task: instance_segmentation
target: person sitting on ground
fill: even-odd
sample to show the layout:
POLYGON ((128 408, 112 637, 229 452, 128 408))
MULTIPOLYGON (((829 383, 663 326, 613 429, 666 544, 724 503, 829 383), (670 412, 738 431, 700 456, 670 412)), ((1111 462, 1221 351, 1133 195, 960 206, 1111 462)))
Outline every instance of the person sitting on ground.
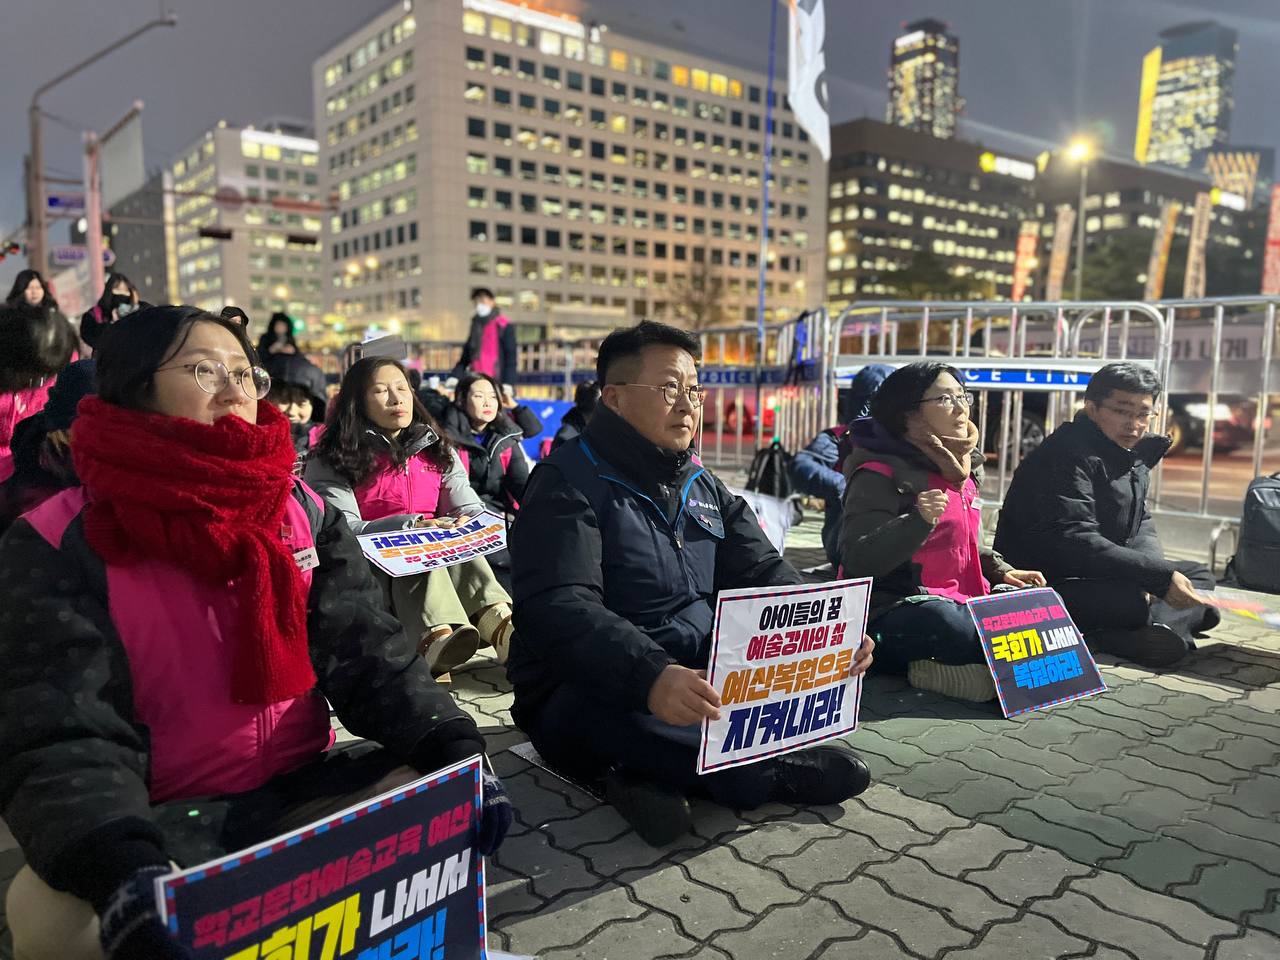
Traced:
POLYGON ((293 322, 285 313, 277 312, 272 314, 267 329, 260 337, 257 350, 260 358, 265 362, 275 355, 286 354, 299 354, 300 350, 294 337, 293 322))
MULTIPOLYGON (((603 398, 583 432, 536 466, 510 537, 518 630, 507 671, 514 690, 513 718, 549 763, 581 777, 604 776, 606 796, 643 839, 656 846, 670 842, 691 828, 688 794, 700 793, 735 809, 750 809, 771 800, 805 804, 836 804, 865 790, 871 777, 864 763, 845 747, 818 747, 699 777, 695 766, 702 719, 719 717, 720 695, 705 679, 718 590, 800 583, 803 579, 770 545, 749 507, 701 465, 692 448, 704 395, 698 381, 699 340, 687 331, 650 321, 609 334, 598 349, 597 372, 603 398)), ((858 674, 869 665, 873 643, 863 638, 853 667, 858 674)))
MULTIPOLYGON (((192 306, 146 308, 104 336, 97 360, 99 396, 84 399, 72 431, 72 453, 83 487, 61 492, 17 522, 0 541, 0 705, 0 812, 27 859, 8 890, 6 912, 17 958, 189 958, 157 916, 153 881, 171 871, 262 842, 485 750, 480 730, 437 683, 381 600, 356 540, 341 517, 290 474, 294 459, 286 420, 263 399, 270 384, 240 326, 192 306), (328 705, 348 730, 373 741, 335 747, 328 705)), ((487 775, 486 806, 477 821, 476 847, 491 853, 512 820, 500 783, 487 775)))
POLYGON ((295 448, 301 457, 311 448, 322 433, 326 407, 326 379, 322 371, 301 353, 278 353, 262 359, 262 365, 272 378, 272 392, 266 399, 289 418, 295 448))
POLYGON ((497 382, 487 374, 473 373, 465 376, 458 382, 453 403, 446 410, 442 423, 466 466, 472 487, 489 508, 500 514, 516 510, 523 495, 529 474, 530 464, 521 444, 525 436, 536 436, 543 431, 541 422, 527 406, 515 404, 514 399, 502 393, 497 382))
POLYGON ((968 418, 973 399, 957 369, 937 361, 920 361, 897 369, 882 382, 871 401, 871 417, 853 421, 849 435, 851 449, 844 466, 847 483, 839 541, 843 577, 874 577, 867 629, 877 642, 877 669, 905 674, 913 686, 976 702, 995 699, 996 693, 975 626, 964 601, 990 593, 992 585, 1043 586, 1045 581, 1038 571, 1014 569, 996 553, 983 547, 979 495, 983 459, 976 425, 968 418))
MULTIPOLYGON (((374 357, 361 359, 346 372, 326 428, 304 467, 305 480, 334 508, 343 513, 351 529, 361 534, 458 525, 482 511, 483 505, 468 482, 463 462, 438 423, 426 412, 411 390, 405 369, 394 359, 374 357)), ((500 662, 505 662, 512 630, 510 597, 498 582, 485 556, 415 575, 394 578, 377 572, 389 604, 438 677, 469 661, 482 642, 493 647, 500 662)))
POLYGON ((123 273, 113 273, 107 278, 102 294, 96 304, 81 316, 80 336, 85 344, 95 350, 103 333, 112 325, 140 308, 140 297, 134 284, 123 273))
POLYGON ((882 364, 871 364, 862 368, 853 378, 847 402, 848 413, 842 424, 822 431, 806 447, 795 454, 790 469, 792 484, 796 492, 823 499, 824 505, 824 520, 821 532, 821 539, 826 557, 834 569, 840 566, 838 539, 845 482, 842 467, 847 445, 844 440, 850 421, 867 416, 873 394, 893 368, 882 364))
POLYGON ((1109 653, 1148 666, 1166 666, 1181 660, 1194 645, 1192 635, 1212 628, 1221 620, 1217 610, 1202 603, 1199 591, 1212 591, 1215 581, 1207 567, 1198 563, 1166 560, 1146 500, 1151 472, 1170 449, 1170 438, 1145 434, 1163 387, 1155 373, 1141 364, 1126 361, 1108 364, 1093 374, 1085 390, 1083 410, 1059 428, 1023 460, 1015 472, 1000 513, 994 544, 1014 563, 1037 565, 1044 571, 1093 651, 1109 653))
POLYGON ((574 406, 565 413, 561 420, 561 424, 551 442, 550 450, 554 451, 569 440, 578 436, 583 432, 590 417, 598 404, 601 393, 598 383, 592 379, 576 386, 574 396, 574 406))
POLYGON ((59 372, 76 357, 77 335, 69 322, 57 311, 21 302, 0 307, 0 481, 7 479, 14 471, 11 443, 18 423, 43 409, 59 372))
POLYGON ((92 359, 73 362, 61 372, 50 390, 43 409, 20 422, 15 429, 12 444, 15 471, 0 487, 0 533, 4 532, 19 516, 35 508, 61 490, 79 486, 70 449, 70 429, 77 415, 77 408, 81 399, 96 392, 96 365, 92 359))

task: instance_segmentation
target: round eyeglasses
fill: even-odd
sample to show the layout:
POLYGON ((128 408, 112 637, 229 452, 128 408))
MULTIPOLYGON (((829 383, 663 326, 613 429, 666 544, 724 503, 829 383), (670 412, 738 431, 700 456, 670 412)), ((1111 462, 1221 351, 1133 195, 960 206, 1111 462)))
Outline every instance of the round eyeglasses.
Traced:
POLYGON ((699 384, 683 387, 679 383, 671 382, 661 385, 657 385, 628 382, 618 382, 614 386, 621 386, 640 387, 653 390, 661 391, 667 406, 674 406, 683 395, 693 407, 701 407, 706 397, 706 388, 699 384))
POLYGON ((158 368, 156 372, 175 370, 186 370, 192 373, 197 384, 202 391, 214 395, 222 392, 233 379, 245 395, 252 399, 260 400, 266 397, 271 388, 271 377, 264 368, 257 366, 251 366, 232 372, 221 362, 205 359, 193 364, 183 364, 158 368))
POLYGON ((952 394, 948 393, 918 401, 915 405, 932 404, 950 410, 960 407, 971 408, 977 400, 974 393, 967 391, 959 394, 952 394))

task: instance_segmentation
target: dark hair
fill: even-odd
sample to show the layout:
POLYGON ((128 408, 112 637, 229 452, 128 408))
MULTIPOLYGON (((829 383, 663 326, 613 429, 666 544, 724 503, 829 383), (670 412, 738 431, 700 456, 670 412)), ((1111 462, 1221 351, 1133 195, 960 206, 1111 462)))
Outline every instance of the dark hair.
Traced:
POLYGON ((287 315, 281 312, 277 312, 272 314, 265 330, 259 339, 258 346, 259 353, 265 356, 270 345, 276 341, 275 330, 276 323, 283 323, 287 326, 286 335, 286 342, 297 349, 297 344, 294 336, 292 319, 287 315))
MULTIPOLYGON (((386 436, 368 417, 365 410, 365 397, 375 374, 383 367, 393 366, 408 378, 406 368, 396 360, 385 357, 368 357, 358 361, 349 368, 343 378, 338 394, 330 406, 325 430, 316 445, 314 454, 353 485, 359 485, 376 470, 378 454, 384 451, 375 448, 372 433, 386 436)), ((411 393, 413 416, 409 429, 427 427, 440 438, 421 451, 421 456, 443 473, 451 469, 453 448, 443 429, 425 408, 417 396, 411 393)), ((396 468, 406 463, 405 445, 397 438, 387 437, 391 461, 396 468)))
POLYGON ((486 297, 492 300, 495 299, 492 290, 486 287, 477 287, 472 289, 470 299, 474 300, 479 297, 486 297))
POLYGON ((1129 361, 1108 363, 1092 375, 1084 393, 1084 400, 1100 403, 1106 400, 1113 391, 1137 394, 1150 395, 1154 401, 1162 391, 1161 381, 1154 371, 1140 364, 1129 361))
POLYGON ((6 301, 10 305, 25 303, 24 293, 31 280, 39 280, 43 289, 43 298, 39 306, 43 308, 57 309, 58 305, 51 291, 48 283, 39 271, 32 269, 24 269, 17 274, 6 301))
POLYGON ((137 289, 127 276, 121 273, 111 273, 105 282, 102 293, 97 303, 100 309, 105 313, 109 313, 114 305, 113 299, 114 295, 112 291, 118 285, 122 283, 128 287, 131 298, 140 298, 137 289))
POLYGON ((306 402, 315 405, 315 400, 309 390, 298 384, 282 381, 273 380, 269 391, 265 399, 275 405, 291 405, 306 402))
POLYGON ((74 328, 59 313, 37 306, 21 303, 0 306, 0 392, 8 393, 33 387, 62 370, 70 361, 78 342, 74 328))
POLYGON ((224 306, 220 313, 221 317, 241 323, 243 327, 247 330, 250 324, 249 318, 243 309, 235 306, 224 306))
POLYGON ((693 334, 685 330, 655 321, 644 320, 634 326, 615 330, 606 337, 599 347, 597 359, 597 381, 602 387, 616 381, 610 379, 610 372, 619 362, 639 358, 645 348, 654 345, 672 346, 687 351, 697 363, 701 358, 701 347, 699 339, 693 334))
POLYGON ((502 419, 504 415, 501 406, 502 390, 500 385, 495 378, 487 374, 478 372, 470 372, 459 379, 454 392, 453 404, 467 416, 466 400, 472 386, 478 382, 485 381, 492 386, 499 401, 498 415, 494 422, 502 419))
POLYGON ((231 333, 251 364, 258 364, 257 355, 240 324, 190 305, 165 305, 147 307, 112 325, 104 333, 95 351, 99 395, 104 401, 129 409, 142 409, 154 388, 154 373, 182 349, 196 323, 205 322, 221 327, 231 333))
POLYGON ((582 411, 584 415, 590 415, 597 405, 601 395, 601 391, 597 382, 593 380, 581 383, 575 388, 574 399, 574 406, 582 411))
POLYGON ((418 368, 407 368, 407 373, 411 389, 416 393, 419 391, 422 385, 422 373, 418 368))
POLYGON ((916 409, 926 390, 943 374, 951 374, 962 386, 965 381, 959 370, 950 365, 936 361, 918 361, 899 368, 884 379, 871 399, 870 416, 882 427, 892 435, 900 437, 906 433, 908 415, 916 409))

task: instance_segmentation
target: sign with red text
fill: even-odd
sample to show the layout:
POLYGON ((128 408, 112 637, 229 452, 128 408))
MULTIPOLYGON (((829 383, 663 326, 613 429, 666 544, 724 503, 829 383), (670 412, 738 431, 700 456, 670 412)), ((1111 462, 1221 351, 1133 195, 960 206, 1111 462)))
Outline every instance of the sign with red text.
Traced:
POLYGON ((1036 588, 995 594, 968 600, 969 611, 977 627, 986 661, 992 673, 1002 710, 1006 718, 1033 710, 1066 702, 1105 691, 1106 687, 1088 648, 1057 593, 1052 588, 1036 588))
POLYGON ((365 557, 377 568, 393 577, 409 576, 471 560, 502 549, 506 547, 506 519, 492 511, 484 510, 466 522, 454 528, 427 527, 387 533, 363 534, 358 537, 365 557))
POLYGON ((720 720, 704 720, 697 769, 702 774, 755 762, 833 739, 856 729, 863 678, 852 676, 855 657, 865 631, 871 578, 810 585, 724 590, 718 595, 707 679, 721 696, 720 720))
POLYGON ((335 960, 348 957, 352 960, 483 960, 486 929, 483 862, 473 843, 482 805, 480 757, 475 757, 314 824, 236 854, 157 879, 157 906, 172 935, 198 960, 335 960))

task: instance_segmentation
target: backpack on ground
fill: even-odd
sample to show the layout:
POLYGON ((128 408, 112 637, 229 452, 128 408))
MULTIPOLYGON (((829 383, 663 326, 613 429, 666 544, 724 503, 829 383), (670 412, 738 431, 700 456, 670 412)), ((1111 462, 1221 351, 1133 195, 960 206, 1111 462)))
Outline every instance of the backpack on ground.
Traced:
POLYGON ((1269 476, 1257 477, 1249 483, 1244 499, 1237 551, 1227 566, 1226 579, 1247 589, 1280 594, 1280 472, 1269 476))
POLYGON ((745 490, 752 491, 783 499, 790 497, 792 490, 790 475, 792 455, 788 453, 779 441, 775 439, 770 445, 757 451, 750 465, 745 490))

